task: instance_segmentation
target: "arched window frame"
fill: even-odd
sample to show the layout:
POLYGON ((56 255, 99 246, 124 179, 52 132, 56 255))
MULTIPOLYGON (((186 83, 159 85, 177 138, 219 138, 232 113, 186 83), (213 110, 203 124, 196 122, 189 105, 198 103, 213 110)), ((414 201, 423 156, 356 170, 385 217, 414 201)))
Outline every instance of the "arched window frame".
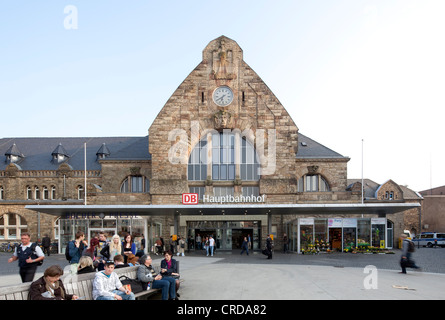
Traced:
POLYGON ((308 174, 301 177, 298 181, 298 192, 328 192, 330 191, 330 187, 328 182, 322 175, 318 174, 308 174))
POLYGON ((149 193, 150 189, 149 179, 146 177, 142 175, 130 175, 125 178, 122 183, 120 188, 120 192, 123 193, 149 193))

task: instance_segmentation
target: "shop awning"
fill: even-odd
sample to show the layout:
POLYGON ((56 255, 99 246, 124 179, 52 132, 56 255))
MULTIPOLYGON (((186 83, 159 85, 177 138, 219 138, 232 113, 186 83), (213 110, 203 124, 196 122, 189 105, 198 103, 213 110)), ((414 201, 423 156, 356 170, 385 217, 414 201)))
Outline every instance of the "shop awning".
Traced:
POLYGON ((86 217, 90 216, 110 215, 108 214, 125 216, 132 215, 144 216, 167 215, 255 215, 270 214, 274 215, 289 214, 324 214, 328 215, 345 214, 372 214, 382 216, 420 207, 420 203, 386 203, 342 204, 335 204, 209 204, 187 205, 77 205, 28 205, 24 208, 31 210, 56 216, 66 217, 78 215, 82 215, 86 217))

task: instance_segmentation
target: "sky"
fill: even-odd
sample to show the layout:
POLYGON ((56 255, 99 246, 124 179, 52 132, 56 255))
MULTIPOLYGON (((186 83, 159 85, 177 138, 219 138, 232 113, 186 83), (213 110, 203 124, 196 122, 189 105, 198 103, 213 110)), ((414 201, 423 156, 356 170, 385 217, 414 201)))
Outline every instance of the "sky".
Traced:
POLYGON ((381 184, 390 179, 417 191, 445 185, 445 150, 442 135, 443 109, 445 105, 445 0, 325 0, 235 1, 185 0, 158 1, 68 0, 46 1, 0 1, 0 137, 69 137, 146 136, 153 120, 179 85, 202 60, 202 51, 209 42, 222 35, 235 40, 243 50, 245 62, 258 74, 293 118, 301 133, 351 159, 348 163, 348 178, 367 178, 381 184))

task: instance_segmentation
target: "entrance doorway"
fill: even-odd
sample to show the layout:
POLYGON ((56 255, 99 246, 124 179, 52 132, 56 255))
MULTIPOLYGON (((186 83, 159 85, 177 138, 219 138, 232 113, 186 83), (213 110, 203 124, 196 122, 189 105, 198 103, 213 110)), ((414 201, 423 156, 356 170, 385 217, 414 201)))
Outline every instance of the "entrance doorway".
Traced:
POLYGON ((342 228, 329 228, 329 240, 331 247, 332 250, 337 250, 342 251, 342 228))
POLYGON ((253 229, 232 229, 232 249, 241 249, 244 238, 244 237, 248 238, 249 234, 252 242, 253 229))
POLYGON ((212 236, 215 241, 215 249, 218 249, 220 241, 218 239, 215 229, 195 229, 195 234, 197 237, 198 233, 201 237, 202 245, 201 243, 201 248, 203 249, 205 244, 205 240, 207 236, 208 237, 212 236))

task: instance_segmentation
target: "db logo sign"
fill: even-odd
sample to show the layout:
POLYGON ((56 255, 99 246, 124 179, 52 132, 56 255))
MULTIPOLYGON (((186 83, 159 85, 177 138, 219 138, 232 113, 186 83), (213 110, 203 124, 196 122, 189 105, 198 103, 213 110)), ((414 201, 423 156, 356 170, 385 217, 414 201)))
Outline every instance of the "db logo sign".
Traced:
POLYGON ((185 204, 189 205, 194 204, 198 204, 198 194, 196 193, 183 193, 182 196, 182 204, 185 204))

